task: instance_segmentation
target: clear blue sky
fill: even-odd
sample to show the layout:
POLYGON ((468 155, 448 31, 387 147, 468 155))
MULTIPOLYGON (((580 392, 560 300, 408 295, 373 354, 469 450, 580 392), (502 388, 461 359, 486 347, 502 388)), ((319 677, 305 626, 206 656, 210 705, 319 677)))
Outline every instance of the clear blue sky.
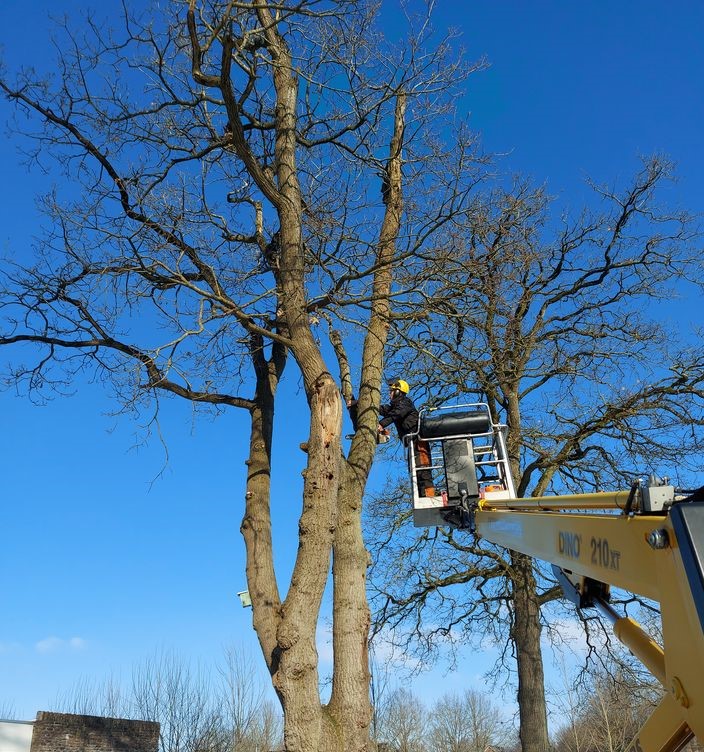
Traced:
MULTIPOLYGON (((156 439, 136 450, 137 427, 128 416, 109 417, 112 406, 99 385, 80 384, 75 395, 39 408, 10 391, 0 392, 2 488, 0 527, 0 705, 13 707, 18 718, 28 718, 49 707, 81 677, 101 678, 110 672, 128 676, 133 665, 159 649, 173 649, 190 659, 209 662, 233 642, 255 650, 250 613, 240 607, 235 593, 245 588, 243 546, 238 530, 243 504, 245 416, 231 412, 215 421, 193 420, 188 404, 165 405, 160 419, 169 457, 156 439)), ((704 117, 704 5, 694 0, 673 3, 588 1, 439 2, 435 25, 459 27, 470 59, 486 55, 492 67, 472 79, 462 109, 469 111, 488 151, 506 152, 505 168, 532 175, 568 206, 578 207, 586 197, 585 177, 609 182, 629 177, 640 156, 664 151, 677 162, 680 182, 669 190, 671 202, 699 212, 704 202, 704 156, 700 134, 704 117)), ((19 169, 11 141, 0 141, 4 182, 0 244, 3 253, 25 250, 38 222, 32 197, 47 188, 47 177, 19 169)), ((47 34, 47 12, 58 12, 56 2, 8 0, 0 5, 0 38, 8 68, 29 63, 46 70, 52 55, 47 34)), ((275 536, 289 561, 294 552, 300 456, 280 458, 286 468, 275 490, 284 509, 275 536)), ((484 665, 474 657, 444 681, 438 693, 475 682, 484 665)), ((285 430, 295 432, 287 446, 297 447, 305 432, 289 421, 285 430)), ((72 0, 59 4, 68 14, 93 3, 72 0)), ((5 122, 8 106, 1 102, 0 119, 5 122)))

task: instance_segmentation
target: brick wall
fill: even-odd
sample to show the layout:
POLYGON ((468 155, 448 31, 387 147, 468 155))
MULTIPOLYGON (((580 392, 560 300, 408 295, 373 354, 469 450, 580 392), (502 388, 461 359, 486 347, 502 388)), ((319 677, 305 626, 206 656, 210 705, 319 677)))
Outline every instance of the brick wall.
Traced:
POLYGON ((30 752, 157 752, 159 736, 159 723, 47 712, 39 712, 35 721, 30 752))

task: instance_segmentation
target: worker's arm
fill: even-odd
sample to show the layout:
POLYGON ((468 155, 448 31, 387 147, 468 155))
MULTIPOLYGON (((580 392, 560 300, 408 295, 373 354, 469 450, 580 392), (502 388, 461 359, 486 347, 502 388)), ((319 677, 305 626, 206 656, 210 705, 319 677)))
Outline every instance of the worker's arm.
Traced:
POLYGON ((381 405, 379 409, 382 417, 379 420, 379 426, 381 430, 392 424, 396 419, 400 419, 402 417, 401 412, 401 405, 392 404, 388 405, 381 405))

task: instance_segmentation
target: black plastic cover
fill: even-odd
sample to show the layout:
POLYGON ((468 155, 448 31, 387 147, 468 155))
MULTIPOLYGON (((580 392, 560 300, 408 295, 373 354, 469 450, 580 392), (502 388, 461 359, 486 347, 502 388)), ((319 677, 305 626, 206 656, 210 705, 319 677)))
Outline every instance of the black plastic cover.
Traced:
POLYGON ((443 441, 443 455, 447 489, 448 501, 453 503, 462 500, 462 491, 466 492, 467 498, 478 498, 479 494, 473 451, 473 446, 471 440, 459 438, 443 441))
POLYGON ((673 505, 670 516, 680 552, 688 579, 692 596, 703 629, 704 631, 704 502, 687 502, 673 505))
POLYGON ((460 412, 442 412, 422 415, 420 423, 420 438, 425 440, 443 437, 458 437, 476 434, 490 433, 491 429, 491 422, 490 415, 485 411, 479 410, 460 412))

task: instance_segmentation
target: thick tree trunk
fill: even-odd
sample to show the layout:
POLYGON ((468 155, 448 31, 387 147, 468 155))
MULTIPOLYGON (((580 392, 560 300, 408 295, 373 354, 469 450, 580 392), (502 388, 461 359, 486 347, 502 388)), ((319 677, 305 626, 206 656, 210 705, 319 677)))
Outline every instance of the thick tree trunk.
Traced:
POLYGON ((511 556, 513 575, 513 621, 511 635, 515 646, 518 676, 518 699, 520 719, 520 736, 522 752, 548 752, 549 746, 545 697, 543 665, 540 641, 541 633, 539 606, 531 558, 512 551, 511 556))
POLYGON ((254 626, 284 712, 284 737, 287 752, 343 752, 342 743, 332 731, 320 702, 317 647, 314 640, 322 596, 328 575, 333 532, 336 522, 336 502, 340 459, 339 438, 341 423, 341 408, 336 386, 329 378, 311 399, 312 424, 308 446, 309 460, 304 488, 303 511, 300 520, 299 551, 287 599, 281 604, 274 574, 269 502, 270 482, 269 448, 273 402, 266 398, 253 410, 245 516, 241 528, 246 542, 248 583, 252 597, 254 626))
POLYGON ((289 591, 281 609, 281 618, 277 631, 279 658, 277 670, 273 677, 274 685, 282 701, 285 724, 284 737, 287 752, 316 752, 325 748, 333 752, 342 748, 329 742, 329 737, 319 693, 318 657, 315 639, 322 597, 329 573, 333 535, 337 522, 337 499, 340 465, 341 401, 337 386, 330 376, 320 378, 310 399, 311 429, 308 445, 308 459, 303 496, 303 509, 299 524, 299 548, 289 591))
MULTIPOLYGON (((296 115, 298 83, 291 55, 267 3, 254 1, 272 61, 275 92, 275 184, 252 163, 250 173, 276 208, 279 220, 280 257, 275 274, 292 355, 300 369, 310 410, 310 429, 297 557, 287 598, 279 604, 271 563, 260 573, 252 551, 247 571, 261 575, 256 597, 270 598, 267 604, 255 603, 255 623, 284 712, 287 752, 362 752, 367 746, 371 717, 367 644, 370 617, 365 590, 367 559, 361 531, 361 500, 375 448, 375 431, 384 344, 388 327, 388 311, 393 259, 401 212, 401 159, 405 98, 398 95, 384 198, 387 208, 380 238, 371 315, 363 359, 360 403, 365 431, 354 441, 349 465, 344 466, 341 451, 341 399, 311 329, 307 307, 302 219, 303 206, 296 164, 296 115), (315 634, 322 598, 329 570, 334 540, 334 668, 332 697, 328 708, 321 707, 315 634)), ((222 87, 235 143, 246 165, 253 161, 241 133, 237 103, 226 85, 222 87)), ((250 470, 264 462, 253 438, 250 470)), ((229 49, 222 65, 229 81, 229 49)), ((259 520, 252 511, 251 524, 259 520)), ((252 477, 253 494, 258 482, 252 477)))
MULTIPOLYGON (((522 752, 548 752, 549 745, 542 654, 540 641, 541 635, 540 608, 531 558, 511 550, 513 605, 513 619, 511 635, 516 654, 518 681, 518 699, 520 724, 520 736, 522 752)), ((520 478, 519 466, 521 439, 521 418, 517 384, 509 384, 503 389, 508 398, 507 422, 509 429, 508 451, 514 478, 520 478)))
POLYGON ((370 674, 368 660, 368 636, 371 616, 366 593, 366 575, 369 559, 363 540, 361 521, 361 508, 364 485, 348 465, 344 465, 342 474, 339 501, 338 522, 334 539, 333 570, 333 587, 334 591, 333 624, 334 670, 332 692, 328 710, 345 752, 365 752, 368 748, 372 711, 369 693, 370 674))
MULTIPOLYGON (((278 193, 274 199, 279 219, 280 259, 277 275, 281 306, 291 340, 290 350, 300 369, 310 410, 310 431, 308 441, 308 456, 303 493, 303 508, 299 523, 299 546, 288 594, 281 606, 276 635, 278 662, 273 668, 272 679, 284 710, 284 738, 287 752, 314 752, 326 748, 328 735, 324 728, 324 716, 319 693, 318 657, 315 638, 321 603, 330 568, 333 536, 337 520, 337 498, 341 460, 342 405, 338 388, 328 371, 310 327, 305 290, 305 265, 302 235, 302 203, 296 164, 296 111, 298 84, 290 54, 268 6, 261 2, 255 2, 272 59, 276 98, 275 121, 276 186, 278 193)), ((331 752, 339 747, 331 745, 331 752)))

